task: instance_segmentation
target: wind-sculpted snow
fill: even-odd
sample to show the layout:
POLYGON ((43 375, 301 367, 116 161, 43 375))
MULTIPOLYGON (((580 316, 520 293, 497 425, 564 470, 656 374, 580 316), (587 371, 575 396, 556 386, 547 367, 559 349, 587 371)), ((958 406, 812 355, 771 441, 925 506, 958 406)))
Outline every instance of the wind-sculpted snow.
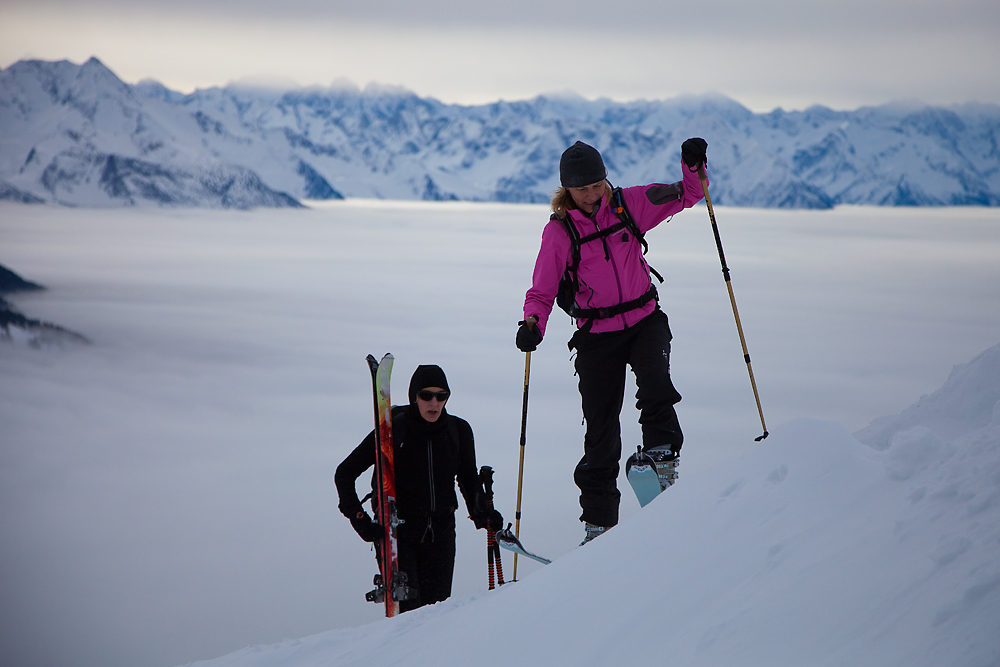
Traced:
POLYGON ((896 449, 898 437, 907 442, 943 439, 949 441, 986 428, 998 418, 996 412, 1000 398, 1000 344, 983 352, 970 362, 955 367, 944 386, 933 394, 924 396, 900 415, 876 419, 871 425, 855 434, 858 439, 878 450, 896 449))
POLYGON ((742 458, 686 478, 610 532, 513 585, 462 600, 453 600, 364 627, 330 632, 269 646, 257 646, 196 665, 203 667, 281 667, 474 664, 486 666, 531 665, 765 665, 968 666, 997 664, 1000 652, 996 621, 1000 616, 1000 568, 995 557, 1000 535, 1000 375, 997 371, 1000 344, 959 368, 942 388, 884 424, 879 434, 890 442, 888 449, 866 447, 837 423, 802 419, 782 425, 742 458))
POLYGON ((558 183, 558 159, 564 147, 579 139, 596 145, 604 156, 613 182, 623 185, 680 180, 679 145, 688 136, 704 136, 709 142, 709 164, 715 203, 751 207, 828 208, 838 204, 870 204, 891 206, 1000 205, 1000 107, 974 104, 949 109, 912 105, 890 105, 842 112, 817 106, 800 112, 753 113, 726 97, 716 96, 625 103, 554 96, 476 106, 449 105, 393 87, 307 89, 279 92, 232 86, 180 94, 151 81, 128 86, 94 58, 80 67, 68 62, 20 61, 0 73, 0 198, 28 202, 40 200, 76 205, 137 205, 238 207, 294 205, 293 199, 366 198, 546 202, 558 183), (209 185, 223 171, 245 185, 222 193, 209 185), (127 179, 106 175, 109 164, 129 166, 127 179))

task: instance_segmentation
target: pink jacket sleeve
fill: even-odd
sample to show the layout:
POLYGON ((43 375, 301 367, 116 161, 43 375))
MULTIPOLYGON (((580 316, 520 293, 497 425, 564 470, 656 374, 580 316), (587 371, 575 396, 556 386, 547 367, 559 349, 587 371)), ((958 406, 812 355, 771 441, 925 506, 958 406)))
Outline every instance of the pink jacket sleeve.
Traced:
POLYGON ((682 163, 681 167, 683 175, 682 181, 671 184, 656 184, 627 188, 623 190, 629 210, 644 234, 664 220, 684 209, 692 207, 705 196, 697 173, 682 163))
POLYGON ((559 282, 568 265, 571 247, 568 234, 559 221, 550 220, 543 229, 541 245, 536 260, 532 278, 532 287, 527 291, 524 306, 524 314, 526 318, 530 316, 536 317, 539 333, 544 336, 547 322, 558 292, 559 282))

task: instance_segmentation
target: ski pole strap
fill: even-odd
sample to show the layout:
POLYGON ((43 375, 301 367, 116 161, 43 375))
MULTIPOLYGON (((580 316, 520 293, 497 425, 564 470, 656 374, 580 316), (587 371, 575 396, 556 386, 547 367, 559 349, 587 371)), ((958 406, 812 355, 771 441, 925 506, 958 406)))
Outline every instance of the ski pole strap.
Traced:
POLYGON ((650 301, 656 299, 658 302, 658 295, 655 286, 651 284, 649 290, 641 296, 635 299, 612 306, 600 308, 581 308, 575 305, 571 310, 570 315, 577 319, 606 319, 643 307, 650 301))

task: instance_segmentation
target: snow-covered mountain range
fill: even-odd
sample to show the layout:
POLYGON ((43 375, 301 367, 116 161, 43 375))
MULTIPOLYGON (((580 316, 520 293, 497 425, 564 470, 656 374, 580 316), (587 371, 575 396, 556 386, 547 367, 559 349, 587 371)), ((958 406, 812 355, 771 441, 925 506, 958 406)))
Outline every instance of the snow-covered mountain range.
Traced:
POLYGON ((731 99, 715 96, 624 103, 554 96, 476 106, 450 105, 400 89, 373 86, 271 91, 233 85, 181 94, 151 81, 128 86, 94 57, 81 66, 69 62, 21 61, 0 72, 0 199, 92 206, 152 204, 213 207, 298 206, 298 200, 361 197, 402 199, 546 202, 558 182, 558 158, 564 148, 579 138, 601 149, 613 182, 624 185, 680 179, 679 145, 688 136, 704 136, 709 143, 709 165, 715 203, 750 207, 825 208, 840 204, 907 205, 1000 205, 1000 106, 972 104, 949 108, 902 103, 841 112, 818 106, 802 111, 755 114, 731 99))

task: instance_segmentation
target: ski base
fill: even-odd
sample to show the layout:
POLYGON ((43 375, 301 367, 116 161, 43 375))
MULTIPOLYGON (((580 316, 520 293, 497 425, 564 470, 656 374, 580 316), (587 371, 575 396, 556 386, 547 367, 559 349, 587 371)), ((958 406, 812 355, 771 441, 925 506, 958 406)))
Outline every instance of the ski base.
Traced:
POLYGON ((630 456, 626 463, 626 476, 641 507, 645 507, 664 490, 675 482, 677 478, 677 467, 680 461, 675 457, 671 456, 670 460, 656 460, 648 453, 643 451, 641 447, 637 447, 637 452, 630 456))
POLYGON ((662 492, 654 464, 651 460, 647 462, 633 461, 635 454, 626 463, 626 476, 632 488, 641 507, 644 507, 662 492))
POLYGON ((551 564, 551 560, 532 553, 526 550, 518 539, 510 529, 510 523, 507 528, 499 531, 496 534, 497 543, 503 548, 531 559, 544 564, 551 564))

